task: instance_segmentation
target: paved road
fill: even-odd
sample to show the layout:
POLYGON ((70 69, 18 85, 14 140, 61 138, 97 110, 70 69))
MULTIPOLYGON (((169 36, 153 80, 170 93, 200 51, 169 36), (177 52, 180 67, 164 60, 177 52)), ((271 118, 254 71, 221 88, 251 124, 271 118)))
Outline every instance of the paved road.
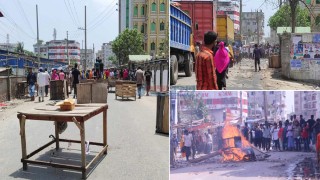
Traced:
MULTIPOLYGON (((108 154, 92 172, 88 179, 162 179, 168 180, 169 176, 169 142, 167 136, 155 134, 156 112, 156 96, 144 97, 135 101, 115 101, 113 93, 109 93, 108 101, 109 109, 107 114, 108 120, 108 143, 109 145, 108 154)), ((0 179, 44 179, 48 180, 55 179, 81 179, 81 173, 72 171, 59 169, 48 167, 41 167, 30 165, 28 171, 22 171, 21 154, 21 150, 18 119, 16 117, 16 112, 20 109, 43 106, 43 104, 32 102, 25 102, 15 108, 0 112, 0 144, 0 179)), ((29 153, 50 140, 48 136, 54 133, 54 127, 52 122, 32 121, 26 121, 27 149, 29 153)), ((69 157, 68 162, 73 162, 78 163, 80 158, 79 153, 80 146, 74 143, 68 148, 68 143, 62 143, 62 152, 51 154, 55 151, 53 145, 46 149, 40 155, 35 157, 35 159, 49 159, 57 155, 63 158, 69 157)), ((96 116, 86 124, 86 140, 102 142, 102 116, 96 116)), ((79 139, 79 131, 74 124, 69 123, 66 131, 62 134, 62 138, 79 139)), ((90 146, 91 153, 86 157, 91 158, 98 150, 94 146, 90 146)), ((47 99, 44 103, 48 103, 47 99)))
MULTIPOLYGON (((274 69, 268 68, 268 59, 261 59, 261 65, 262 71, 258 72, 254 72, 254 63, 252 59, 243 59, 242 62, 229 69, 229 72, 227 82, 227 89, 230 90, 290 90, 312 90, 316 88, 313 84, 306 83, 284 79, 281 75, 281 69, 274 69)), ((196 80, 195 78, 195 74, 192 75, 192 77, 185 77, 183 73, 181 73, 178 80, 177 84, 173 86, 173 89, 178 88, 181 86, 185 89, 195 89, 196 80)))

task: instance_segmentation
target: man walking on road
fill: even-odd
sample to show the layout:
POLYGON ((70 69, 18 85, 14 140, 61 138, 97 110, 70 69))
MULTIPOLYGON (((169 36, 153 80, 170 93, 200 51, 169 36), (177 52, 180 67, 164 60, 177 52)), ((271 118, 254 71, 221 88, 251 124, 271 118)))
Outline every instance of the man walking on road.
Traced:
POLYGON ((45 68, 45 73, 47 77, 46 79, 45 86, 45 95, 47 98, 48 94, 48 91, 50 83, 50 76, 47 70, 47 68, 45 68))
POLYGON ((39 97, 39 102, 44 102, 44 99, 45 87, 49 78, 50 78, 49 75, 50 74, 45 73, 41 67, 39 70, 40 71, 37 76, 37 81, 38 83, 40 96, 39 97), (41 99, 42 97, 42 101, 41 99))
POLYGON ((136 80, 137 84, 138 92, 139 99, 141 99, 141 93, 142 87, 144 80, 144 74, 141 68, 142 67, 138 67, 138 70, 136 72, 135 77, 136 75, 136 80))
POLYGON ((259 49, 257 44, 255 44, 255 49, 253 51, 253 57, 255 61, 255 72, 257 72, 257 64, 259 68, 259 71, 261 71, 260 62, 260 58, 262 57, 262 53, 260 49, 259 49))
POLYGON ((27 76, 27 83, 29 87, 29 92, 31 99, 31 101, 34 101, 35 97, 34 99, 35 89, 35 85, 37 81, 37 77, 36 77, 35 73, 32 72, 32 67, 31 69, 30 67, 29 72, 27 76))
POLYGON ((210 31, 204 34, 204 45, 201 49, 196 58, 196 74, 197 90, 218 90, 217 80, 216 73, 216 67, 214 61, 214 55, 212 50, 215 44, 216 44, 217 35, 214 31, 210 31))
POLYGON ((72 82, 74 90, 74 97, 72 98, 76 98, 77 92, 77 84, 79 84, 80 75, 80 71, 76 68, 78 67, 77 63, 75 63, 74 70, 72 72, 72 82))
POLYGON ((146 72, 145 71, 144 75, 146 79, 146 88, 147 94, 145 95, 149 96, 150 86, 151 88, 151 83, 152 73, 149 68, 148 68, 146 72))

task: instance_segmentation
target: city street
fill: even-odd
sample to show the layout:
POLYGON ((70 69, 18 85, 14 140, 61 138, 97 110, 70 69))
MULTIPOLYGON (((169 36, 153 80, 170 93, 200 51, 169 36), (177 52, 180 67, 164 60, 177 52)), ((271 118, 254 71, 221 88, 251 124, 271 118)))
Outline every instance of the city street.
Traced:
MULTIPOLYGON (((108 137, 108 153, 93 170, 87 179, 164 179, 168 179, 169 170, 168 168, 169 160, 168 156, 169 152, 169 144, 168 137, 160 134, 155 134, 156 120, 156 96, 144 96, 136 101, 127 101, 115 100, 114 93, 108 93, 108 100, 109 109, 107 113, 108 123, 107 131, 108 137)), ((16 104, 4 110, 0 111, 0 164, 0 179, 81 179, 81 173, 74 171, 49 167, 29 165, 27 171, 22 171, 21 154, 21 147, 19 131, 19 121, 17 118, 17 111, 24 109, 40 107, 46 104, 54 104, 46 98, 44 103, 32 102, 25 102, 21 100, 14 100, 16 104)), ((52 122, 36 121, 30 121, 26 120, 27 154, 51 140, 48 135, 54 134, 54 126, 52 122)), ((80 163, 80 146, 76 144, 61 143, 62 152, 56 152, 54 144, 50 146, 31 159, 50 159, 52 157, 57 156, 68 162, 80 163)), ((99 115, 86 122, 86 140, 98 142, 102 142, 102 115, 99 115)), ((68 128, 59 138, 74 139, 79 139, 79 131, 74 123, 68 123, 68 128)), ((90 146, 90 154, 87 155, 88 160, 100 150, 94 146, 90 146)))
POLYGON ((188 166, 180 168, 171 168, 170 174, 170 179, 173 180, 183 179, 188 180, 194 179, 209 180, 213 179, 226 180, 253 180, 257 179, 268 180, 284 180, 303 179, 301 175, 305 175, 305 179, 308 179, 315 175, 318 176, 318 169, 315 165, 315 153, 293 152, 270 152, 270 157, 266 159, 261 161, 247 162, 221 162, 221 155, 208 161, 200 164, 189 164, 188 166))
MULTIPOLYGON (((289 80, 285 79, 281 77, 281 69, 268 68, 268 59, 261 59, 261 66, 262 70, 259 72, 254 72, 254 60, 250 59, 242 59, 241 63, 236 65, 230 69, 229 67, 229 72, 227 82, 227 90, 287 90, 313 90, 319 88, 316 85, 308 83, 289 80)), ((185 77, 183 73, 179 73, 179 78, 177 84, 172 88, 178 88, 178 86, 191 87, 195 88, 196 81, 194 73, 191 77, 185 77)))

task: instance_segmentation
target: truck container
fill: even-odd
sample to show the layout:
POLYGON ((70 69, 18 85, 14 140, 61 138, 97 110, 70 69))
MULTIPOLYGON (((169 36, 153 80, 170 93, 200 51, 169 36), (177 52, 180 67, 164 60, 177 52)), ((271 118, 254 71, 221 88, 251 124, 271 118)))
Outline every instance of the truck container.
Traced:
POLYGON ((230 17, 227 16, 229 15, 218 15, 217 18, 217 27, 218 37, 218 41, 224 41, 229 43, 230 44, 234 42, 234 24, 230 17))
POLYGON ((191 17, 192 23, 193 23, 192 30, 194 38, 194 42, 197 43, 203 44, 204 34, 208 31, 212 31, 217 32, 216 19, 216 5, 214 1, 178 1, 182 10, 191 17))
POLYGON ((192 37, 192 31, 191 29, 192 25, 191 18, 179 8, 171 4, 170 7, 170 84, 174 85, 177 81, 178 77, 178 71, 184 71, 186 76, 188 77, 192 76, 194 61, 194 46, 192 37))

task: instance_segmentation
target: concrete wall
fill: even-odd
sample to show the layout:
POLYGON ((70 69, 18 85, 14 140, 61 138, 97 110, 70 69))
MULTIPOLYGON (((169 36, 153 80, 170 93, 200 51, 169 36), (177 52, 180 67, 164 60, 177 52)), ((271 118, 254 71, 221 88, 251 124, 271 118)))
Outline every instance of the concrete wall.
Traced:
POLYGON ((304 81, 309 82, 320 83, 320 58, 314 57, 317 50, 320 51, 320 33, 309 33, 307 34, 285 34, 280 38, 282 38, 281 47, 281 58, 282 74, 286 77, 291 79, 304 81), (310 58, 304 57, 305 51, 308 51, 308 54, 310 54, 310 58))
MULTIPOLYGON (((8 78, 5 76, 0 76, 0 102, 7 101, 8 92, 7 87, 8 78)), ((16 98, 17 92, 17 82, 26 81, 26 77, 17 77, 14 76, 10 77, 11 91, 11 99, 16 98)))

